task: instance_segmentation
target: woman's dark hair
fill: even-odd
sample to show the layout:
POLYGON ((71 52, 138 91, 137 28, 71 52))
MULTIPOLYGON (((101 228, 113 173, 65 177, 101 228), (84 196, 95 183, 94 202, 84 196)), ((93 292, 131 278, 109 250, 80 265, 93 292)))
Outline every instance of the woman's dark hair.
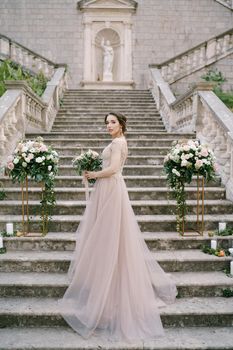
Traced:
POLYGON ((122 127, 122 130, 123 134, 125 133, 127 129, 126 130, 126 125, 127 119, 124 115, 118 112, 109 112, 105 117, 105 125, 107 121, 107 117, 110 115, 111 115, 115 116, 122 127))

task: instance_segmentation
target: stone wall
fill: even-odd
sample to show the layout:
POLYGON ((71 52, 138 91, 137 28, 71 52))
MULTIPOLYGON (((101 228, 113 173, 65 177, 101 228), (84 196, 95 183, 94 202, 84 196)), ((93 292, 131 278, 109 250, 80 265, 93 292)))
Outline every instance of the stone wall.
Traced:
MULTIPOLYGON (((138 9, 134 16, 133 35, 133 76, 136 83, 136 88, 147 88, 147 79, 148 63, 159 63, 176 55, 204 41, 233 27, 232 11, 212 0, 138 0, 138 9)), ((70 81, 69 87, 79 88, 79 83, 83 78, 83 38, 82 15, 77 9, 77 0, 0 0, 0 32, 4 34, 53 61, 61 63, 67 63, 69 67, 70 81)))

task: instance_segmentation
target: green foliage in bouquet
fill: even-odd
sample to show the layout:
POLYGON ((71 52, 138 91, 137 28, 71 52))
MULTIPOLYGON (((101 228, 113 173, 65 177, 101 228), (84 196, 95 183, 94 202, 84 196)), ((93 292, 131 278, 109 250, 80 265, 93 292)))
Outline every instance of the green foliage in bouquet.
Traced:
POLYGON ((31 74, 20 66, 10 60, 6 60, 4 61, 0 61, 0 97, 3 95, 6 90, 6 88, 4 82, 6 80, 22 80, 26 81, 31 88, 38 96, 42 96, 43 93, 46 88, 47 83, 47 79, 44 75, 42 71, 37 74, 31 74))
MULTIPOLYGON (((92 150, 90 149, 86 152, 84 152, 80 154, 80 155, 73 159, 72 163, 78 175, 82 175, 84 171, 98 171, 102 169, 102 160, 99 154, 92 150)), ((94 184, 96 180, 94 179, 89 179, 88 182, 92 184, 94 184)))
POLYGON ((182 232, 182 224, 185 219, 187 212, 186 200, 185 185, 190 184, 194 175, 202 175, 207 182, 215 178, 215 158, 213 152, 209 149, 207 145, 201 145, 198 140, 185 140, 174 141, 172 147, 164 160, 164 170, 167 177, 167 181, 168 185, 172 190, 173 195, 177 203, 176 211, 177 227, 177 232, 182 232))
POLYGON ((58 164, 59 158, 57 153, 51 146, 47 147, 43 142, 43 137, 38 137, 34 140, 23 141, 19 142, 12 156, 8 157, 7 167, 7 171, 13 182, 25 183, 26 179, 31 179, 41 184, 42 188, 42 200, 40 201, 41 207, 41 221, 43 234, 48 233, 48 223, 51 218, 52 209, 55 205, 56 202, 54 190, 54 186, 55 176, 58 171, 58 164))

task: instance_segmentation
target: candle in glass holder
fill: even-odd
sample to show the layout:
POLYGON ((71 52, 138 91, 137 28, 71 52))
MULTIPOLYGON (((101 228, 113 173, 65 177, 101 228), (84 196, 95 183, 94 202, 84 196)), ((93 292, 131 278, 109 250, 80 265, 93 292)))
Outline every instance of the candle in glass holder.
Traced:
POLYGON ((14 231, 13 230, 13 223, 7 223, 6 226, 6 231, 8 235, 13 235, 14 231))
POLYGON ((233 261, 231 261, 230 264, 230 273, 233 277, 233 261))
POLYGON ((216 250, 217 248, 217 240, 211 240, 211 249, 212 249, 216 250))
POLYGON ((219 222, 219 232, 224 231, 226 228, 226 223, 224 222, 219 222))
POLYGON ((0 249, 3 248, 3 238, 0 234, 0 249))

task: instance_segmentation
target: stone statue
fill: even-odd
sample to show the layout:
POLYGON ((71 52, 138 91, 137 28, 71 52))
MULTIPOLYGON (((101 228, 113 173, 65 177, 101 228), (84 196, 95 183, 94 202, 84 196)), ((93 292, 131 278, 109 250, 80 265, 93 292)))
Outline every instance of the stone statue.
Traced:
POLYGON ((112 71, 113 67, 114 51, 110 44, 110 42, 108 39, 105 44, 105 41, 102 37, 101 46, 103 50, 103 81, 111 81, 113 80, 113 76, 112 71))

